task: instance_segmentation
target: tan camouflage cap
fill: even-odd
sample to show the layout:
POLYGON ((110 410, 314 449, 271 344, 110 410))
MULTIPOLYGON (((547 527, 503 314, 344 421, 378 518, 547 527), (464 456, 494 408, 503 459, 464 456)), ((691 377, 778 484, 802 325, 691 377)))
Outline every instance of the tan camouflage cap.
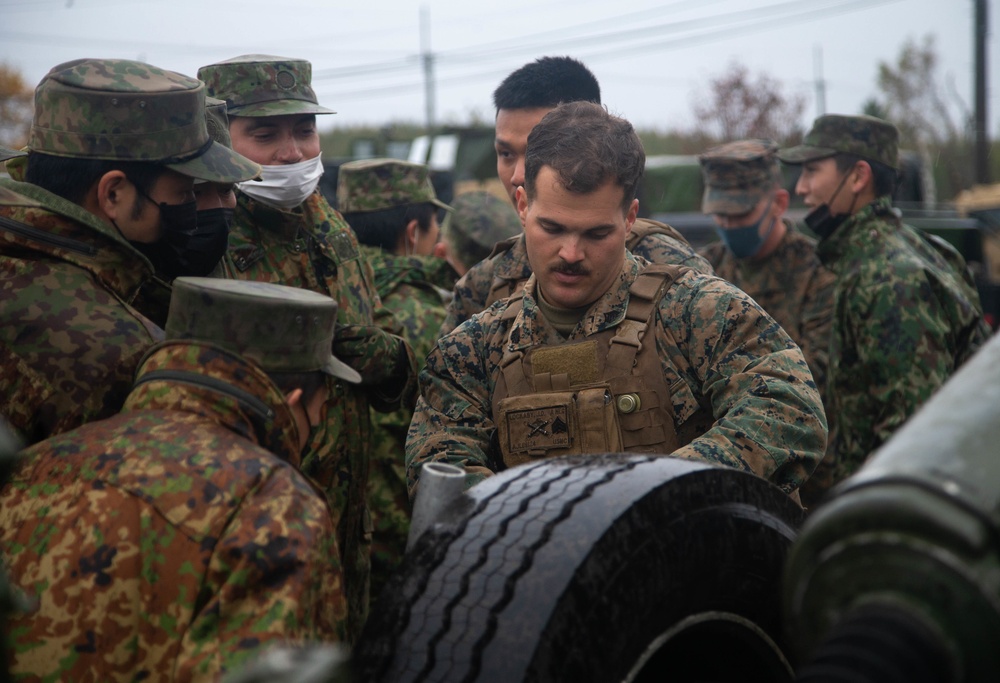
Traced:
POLYGON ((215 344, 254 361, 266 372, 305 372, 320 371, 355 384, 362 380, 357 372, 333 356, 332 349, 338 306, 336 301, 324 295, 307 290, 269 283, 211 278, 179 277, 174 280, 165 334, 166 339, 194 339, 215 344))
POLYGON ((781 176, 776 153, 778 147, 773 141, 762 139, 752 139, 732 142, 714 147, 699 156, 705 188, 703 198, 702 209, 705 214, 739 215, 747 213, 780 184, 781 176))
POLYGON ((319 106, 315 92, 311 86, 312 67, 309 61, 277 56, 252 54, 244 55, 202 67, 198 71, 198 78, 205 83, 209 95, 227 101, 229 116, 259 117, 296 114, 335 114, 332 110, 319 106))
POLYGON ((452 207, 438 200, 431 182, 429 168, 425 165, 396 159, 377 158, 348 162, 339 167, 337 182, 337 208, 342 213, 369 212, 413 204, 431 203, 441 208, 451 211, 452 207))
POLYGON ((241 181, 258 173, 251 161, 212 141, 205 123, 205 87, 195 79, 140 62, 120 59, 80 59, 57 65, 44 77, 35 90, 35 105, 28 146, 31 151, 63 157, 146 162, 164 165, 186 176, 204 180, 227 183, 241 181))
POLYGON ((815 119, 812 129, 806 134, 802 145, 780 150, 777 155, 781 161, 790 164, 799 164, 833 156, 839 153, 854 155, 866 160, 877 162, 898 170, 898 130, 893 124, 878 118, 864 115, 850 116, 830 114, 815 119))
POLYGON ((447 216, 442 227, 442 236, 456 257, 464 264, 470 266, 482 260, 488 256, 497 242, 519 234, 523 228, 519 217, 508 199, 502 199, 487 191, 476 190, 458 195, 452 202, 453 211, 447 216))

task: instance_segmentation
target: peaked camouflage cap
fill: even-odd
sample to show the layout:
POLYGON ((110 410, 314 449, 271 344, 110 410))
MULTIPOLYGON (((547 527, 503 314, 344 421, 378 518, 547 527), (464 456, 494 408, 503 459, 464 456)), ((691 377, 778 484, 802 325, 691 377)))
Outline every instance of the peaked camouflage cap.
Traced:
POLYGON ((458 195, 452 202, 453 211, 447 216, 442 227, 443 238, 460 261, 468 267, 486 258, 491 252, 496 243, 519 234, 523 228, 519 216, 507 198, 502 199, 487 191, 477 190, 458 195))
POLYGON ((198 71, 198 78, 205 83, 209 95, 227 101, 229 116, 259 117, 296 114, 332 114, 336 112, 318 105, 317 97, 311 85, 312 67, 308 60, 266 55, 253 54, 245 55, 202 67, 198 71))
POLYGON ((850 116, 830 114, 818 117, 800 145, 780 150, 777 155, 781 161, 791 164, 799 164, 833 156, 840 153, 854 155, 866 160, 877 162, 894 169, 898 169, 898 130, 893 124, 878 118, 864 115, 850 116))
MULTIPOLYGON (((205 117, 207 129, 210 136, 215 142, 231 150, 232 144, 229 127, 226 102, 212 97, 206 97, 205 117)), ((259 165, 247 159, 248 164, 256 168, 256 172, 241 179, 243 181, 260 178, 261 170, 259 165)))
POLYGON ((0 146, 0 161, 5 161, 14 158, 26 156, 26 152, 15 150, 0 146))
POLYGON ((703 197, 702 210, 708 214, 739 215, 752 211, 755 206, 781 183, 781 174, 776 154, 778 147, 774 142, 764 139, 752 139, 731 142, 711 148, 699 156, 705 188, 703 197))
POLYGON ((226 183, 237 182, 258 173, 251 161, 212 141, 205 123, 205 87, 197 80, 141 62, 119 59, 80 59, 57 65, 44 77, 35 90, 35 106, 28 146, 30 150, 61 157, 146 162, 164 165, 184 175, 199 179, 226 183))
POLYGON ((321 371, 352 383, 360 383, 361 375, 332 355, 332 350, 338 305, 332 298, 308 290, 263 282, 191 277, 179 277, 174 280, 168 316, 165 328, 166 339, 194 339, 212 343, 252 360, 267 372, 304 372, 321 371))
POLYGON ((431 203, 441 208, 451 211, 452 207, 438 200, 431 182, 429 168, 425 165, 396 159, 377 158, 348 162, 339 167, 337 182, 337 206, 340 213, 368 212, 421 203, 431 203))

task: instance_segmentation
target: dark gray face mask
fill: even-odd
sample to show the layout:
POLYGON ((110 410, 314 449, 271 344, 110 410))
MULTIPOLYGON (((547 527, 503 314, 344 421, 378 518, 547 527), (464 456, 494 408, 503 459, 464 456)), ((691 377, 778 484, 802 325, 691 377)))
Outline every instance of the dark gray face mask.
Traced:
POLYGON ((832 196, 827 202, 818 206, 803 218, 808 228, 822 240, 827 238, 835 232, 838 227, 850 217, 851 213, 834 214, 830 213, 830 204, 834 201, 846 182, 849 173, 845 173, 832 196))
POLYGON ((160 240, 156 243, 135 245, 153 264, 158 275, 168 280, 181 276, 207 276, 212 272, 224 255, 228 246, 228 235, 234 213, 234 209, 218 208, 194 212, 195 220, 192 225, 186 217, 181 221, 170 215, 175 207, 187 207, 191 202, 175 206, 160 204, 163 232, 160 240))
POLYGON ((751 258, 757 254, 770 235, 778 219, 774 218, 762 237, 759 233, 759 228, 770 212, 773 202, 772 198, 759 219, 750 225, 726 229, 716 226, 715 230, 720 239, 732 252, 736 258, 741 259, 751 258))

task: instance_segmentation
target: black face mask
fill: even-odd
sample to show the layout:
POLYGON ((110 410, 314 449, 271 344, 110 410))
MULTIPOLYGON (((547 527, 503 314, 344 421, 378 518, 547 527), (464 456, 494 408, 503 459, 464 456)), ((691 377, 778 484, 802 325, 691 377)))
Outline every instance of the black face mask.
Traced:
POLYGON ((830 199, 825 203, 818 206, 804 217, 804 221, 809 229, 813 232, 822 240, 827 238, 835 232, 837 228, 850 217, 851 213, 832 214, 829 207, 843 187, 848 177, 848 173, 845 173, 830 199))
POLYGON ((181 276, 206 276, 210 274, 225 254, 228 244, 228 234, 234 213, 233 209, 221 208, 197 211, 195 201, 177 205, 158 204, 163 228, 161 239, 156 243, 135 245, 153 264, 158 275, 168 280, 181 276))

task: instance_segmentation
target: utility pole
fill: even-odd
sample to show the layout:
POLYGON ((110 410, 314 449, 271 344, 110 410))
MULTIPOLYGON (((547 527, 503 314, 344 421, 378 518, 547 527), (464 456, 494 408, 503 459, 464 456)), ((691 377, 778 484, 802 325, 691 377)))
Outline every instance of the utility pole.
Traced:
POLYGON ((822 55, 822 45, 816 44, 814 48, 814 74, 816 93, 816 117, 823 116, 826 112, 826 84, 823 76, 822 55))
POLYGON ((988 25, 987 0, 975 0, 974 35, 975 93, 975 113, 974 117, 975 135, 975 182, 987 185, 990 181, 989 154, 990 149, 987 111, 988 107, 987 86, 987 47, 988 25))
POLYGON ((423 67, 425 84, 425 99, 426 127, 429 135, 433 132, 435 125, 435 86, 433 69, 434 65, 434 57, 430 47, 430 11, 428 6, 423 5, 420 11, 421 59, 423 67))

